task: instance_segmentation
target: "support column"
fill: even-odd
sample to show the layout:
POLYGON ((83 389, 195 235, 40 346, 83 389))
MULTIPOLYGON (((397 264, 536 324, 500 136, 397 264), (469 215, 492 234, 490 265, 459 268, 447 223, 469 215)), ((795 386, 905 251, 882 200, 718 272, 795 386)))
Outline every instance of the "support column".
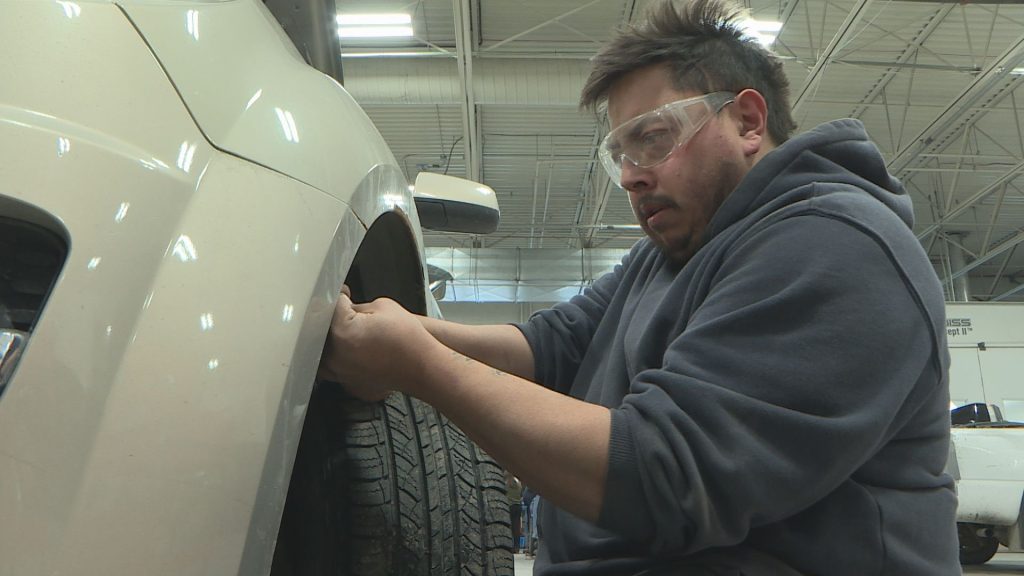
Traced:
MULTIPOLYGON (((961 233, 950 233, 946 235, 953 241, 947 240, 945 242, 949 259, 950 273, 953 274, 965 268, 966 264, 963 250, 961 247, 965 234, 961 233)), ((953 278, 951 286, 951 297, 953 302, 967 302, 971 300, 970 295, 969 274, 962 274, 953 278)))

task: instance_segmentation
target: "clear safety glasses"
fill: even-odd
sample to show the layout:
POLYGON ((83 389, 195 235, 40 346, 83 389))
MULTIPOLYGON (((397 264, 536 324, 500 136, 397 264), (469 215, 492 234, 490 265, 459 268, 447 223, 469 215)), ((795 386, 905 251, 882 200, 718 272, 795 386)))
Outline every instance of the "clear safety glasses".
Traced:
POLYGON ((734 101, 735 94, 727 92, 717 92, 673 102, 633 118, 614 129, 602 141, 599 151, 599 155, 603 165, 614 183, 621 186, 622 164, 627 161, 640 168, 650 168, 663 162, 678 148, 686 143, 715 115, 726 105, 734 101))

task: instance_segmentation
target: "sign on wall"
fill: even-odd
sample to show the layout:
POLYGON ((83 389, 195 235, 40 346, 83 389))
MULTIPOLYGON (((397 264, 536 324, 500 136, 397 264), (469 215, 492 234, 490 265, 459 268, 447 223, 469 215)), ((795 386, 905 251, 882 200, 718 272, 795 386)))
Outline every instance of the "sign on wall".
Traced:
POLYGON ((950 401, 956 405, 978 402, 999 406, 1005 419, 1024 422, 1024 305, 1013 303, 967 303, 963 304, 947 304, 946 331, 951 360, 950 373, 950 401))

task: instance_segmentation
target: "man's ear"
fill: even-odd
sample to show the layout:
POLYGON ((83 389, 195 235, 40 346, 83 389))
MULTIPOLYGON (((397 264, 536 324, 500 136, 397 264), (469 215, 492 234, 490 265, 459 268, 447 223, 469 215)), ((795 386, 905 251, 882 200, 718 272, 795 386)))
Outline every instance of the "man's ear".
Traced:
POLYGON ((744 153, 749 156, 755 155, 763 149, 773 147, 767 129, 767 107, 765 99, 756 89, 745 89, 736 96, 734 104, 734 117, 738 120, 740 137, 743 141, 744 153))

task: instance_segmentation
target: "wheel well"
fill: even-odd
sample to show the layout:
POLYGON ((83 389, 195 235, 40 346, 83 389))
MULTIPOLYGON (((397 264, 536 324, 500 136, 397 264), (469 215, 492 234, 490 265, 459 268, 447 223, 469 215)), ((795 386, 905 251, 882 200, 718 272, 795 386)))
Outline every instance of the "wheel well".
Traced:
MULTIPOLYGON (((342 534, 347 534, 358 519, 353 517, 339 486, 332 484, 325 471, 345 465, 346 437, 345 427, 353 423, 338 416, 354 405, 371 414, 381 407, 356 403, 334 383, 318 381, 313 386, 292 471, 272 562, 271 576, 289 576, 301 574, 350 573, 338 567, 348 562, 336 549, 342 534)), ((364 302, 381 297, 392 298, 410 311, 422 314, 426 311, 423 266, 414 236, 407 220, 401 213, 389 212, 379 216, 370 227, 355 256, 346 280, 355 302, 364 302)))
POLYGON ((426 313, 425 290, 423 276, 423 265, 413 234, 405 217, 395 212, 385 212, 373 222, 359 248, 349 271, 346 281, 355 302, 367 302, 380 297, 388 297, 398 302, 409 311, 421 314, 426 313))

